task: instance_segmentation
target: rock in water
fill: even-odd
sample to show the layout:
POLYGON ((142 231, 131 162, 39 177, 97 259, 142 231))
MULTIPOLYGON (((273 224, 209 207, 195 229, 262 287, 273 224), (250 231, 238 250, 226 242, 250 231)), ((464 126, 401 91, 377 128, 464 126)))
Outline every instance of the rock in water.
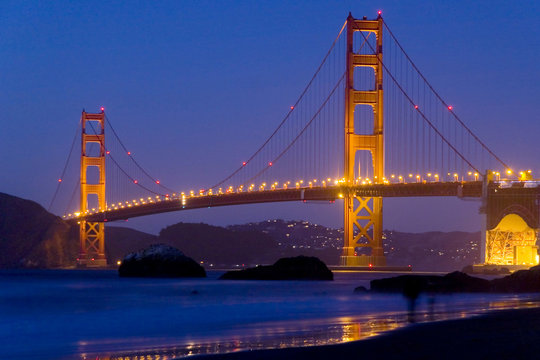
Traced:
POLYGON ((491 281, 492 287, 494 292, 540 292, 540 266, 537 265, 527 270, 521 270, 517 271, 512 274, 499 279, 494 279, 491 281))
POLYGON ((424 292, 437 293, 455 293, 460 292, 464 293, 485 292, 490 292, 490 281, 484 279, 473 277, 461 272, 455 271, 444 276, 424 275, 404 275, 390 278, 371 280, 371 290, 379 292, 402 292, 406 297, 424 292))
POLYGON ((333 274, 322 261, 315 257, 297 256, 299 257, 283 258, 279 260, 274 264, 269 266, 259 266, 237 271, 230 271, 221 276, 220 279, 233 280, 333 280, 333 274))
POLYGON ((180 250, 170 246, 162 244, 152 245, 148 248, 140 251, 128 254, 124 259, 118 270, 121 277, 206 277, 206 273, 203 267, 198 264, 197 262, 183 254, 180 250))

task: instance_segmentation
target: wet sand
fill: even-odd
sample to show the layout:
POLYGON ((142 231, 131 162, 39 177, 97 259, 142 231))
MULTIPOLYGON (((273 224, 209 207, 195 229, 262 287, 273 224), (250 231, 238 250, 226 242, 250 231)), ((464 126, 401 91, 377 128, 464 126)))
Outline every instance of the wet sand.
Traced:
POLYGON ((214 360, 222 359, 231 360, 258 360, 329 359, 333 360, 346 359, 471 359, 540 359, 540 308, 523 309, 495 311, 471 318, 416 324, 368 339, 335 345, 251 351, 247 351, 225 354, 194 356, 189 358, 195 359, 214 360))

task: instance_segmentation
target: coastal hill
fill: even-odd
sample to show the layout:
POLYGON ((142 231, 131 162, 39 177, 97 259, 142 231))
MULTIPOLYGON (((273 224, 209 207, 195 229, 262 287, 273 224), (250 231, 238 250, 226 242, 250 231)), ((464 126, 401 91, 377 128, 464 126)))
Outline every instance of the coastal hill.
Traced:
MULTIPOLYGON (((128 228, 106 225, 106 251, 108 263, 114 264, 128 253, 142 249, 152 244, 163 243, 177 248, 197 261, 202 262, 206 268, 239 267, 273 263, 282 257, 307 256, 317 257, 330 266, 338 264, 341 251, 343 230, 326 227, 306 221, 282 220, 277 219, 224 227, 205 224, 179 223, 163 228, 158 236, 128 228)), ((0 268, 27 267, 52 268, 73 267, 79 251, 78 226, 71 226, 59 217, 49 213, 38 203, 6 194, 0 193, 0 268)), ((452 232, 407 233, 385 230, 384 248, 388 263, 394 265, 413 265, 415 270, 438 271, 460 270, 465 266, 479 261, 479 251, 480 233, 452 232)))
POLYGON ((12 196, 4 193, 0 193, 0 267, 4 268, 23 267, 61 267, 75 260, 78 250, 77 232, 73 233, 71 227, 60 218, 47 212, 43 207, 35 202, 12 196))

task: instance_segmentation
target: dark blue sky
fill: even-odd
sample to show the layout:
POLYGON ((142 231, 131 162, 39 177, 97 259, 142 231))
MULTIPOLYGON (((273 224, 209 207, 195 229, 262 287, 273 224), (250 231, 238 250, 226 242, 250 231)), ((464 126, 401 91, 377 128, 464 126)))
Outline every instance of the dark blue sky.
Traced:
MULTIPOLYGON (((165 183, 179 189, 203 188, 231 171, 269 135, 308 81, 342 25, 349 11, 356 17, 374 17, 379 9, 395 34, 429 80, 467 124, 514 169, 532 169, 540 178, 540 118, 538 107, 540 96, 540 7, 536 1, 280 1, 116 1, 92 2, 78 1, 0 1, 0 105, 2 109, 0 137, 0 191, 31 199, 48 206, 82 110, 96 111, 103 105, 118 132, 139 161, 165 183)), ((164 225, 180 221, 200 221, 223 225, 279 217, 311 220, 326 225, 341 227, 341 205, 272 204, 196 211, 154 216, 128 222, 134 227, 154 232, 164 225)), ((407 231, 444 230, 479 230, 478 204, 451 199, 399 199, 385 201, 385 227, 407 231)))

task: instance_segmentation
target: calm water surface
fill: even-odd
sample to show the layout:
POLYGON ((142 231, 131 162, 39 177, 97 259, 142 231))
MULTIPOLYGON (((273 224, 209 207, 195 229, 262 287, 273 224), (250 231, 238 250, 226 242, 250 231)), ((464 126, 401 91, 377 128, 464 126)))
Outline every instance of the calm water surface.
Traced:
MULTIPOLYGON (((332 282, 290 281, 217 281, 220 272, 209 272, 207 279, 120 279, 115 271, 38 270, 0 271, 0 358, 7 359, 167 359, 198 354, 256 349, 329 344, 361 339, 407 325, 406 300, 399 295, 353 294, 354 288, 360 285, 367 286, 371 279, 397 275, 385 273, 335 273, 336 280, 332 282)), ((488 310, 539 305, 534 295, 489 295, 458 295, 419 299, 416 321, 433 321, 474 315, 488 310)))

